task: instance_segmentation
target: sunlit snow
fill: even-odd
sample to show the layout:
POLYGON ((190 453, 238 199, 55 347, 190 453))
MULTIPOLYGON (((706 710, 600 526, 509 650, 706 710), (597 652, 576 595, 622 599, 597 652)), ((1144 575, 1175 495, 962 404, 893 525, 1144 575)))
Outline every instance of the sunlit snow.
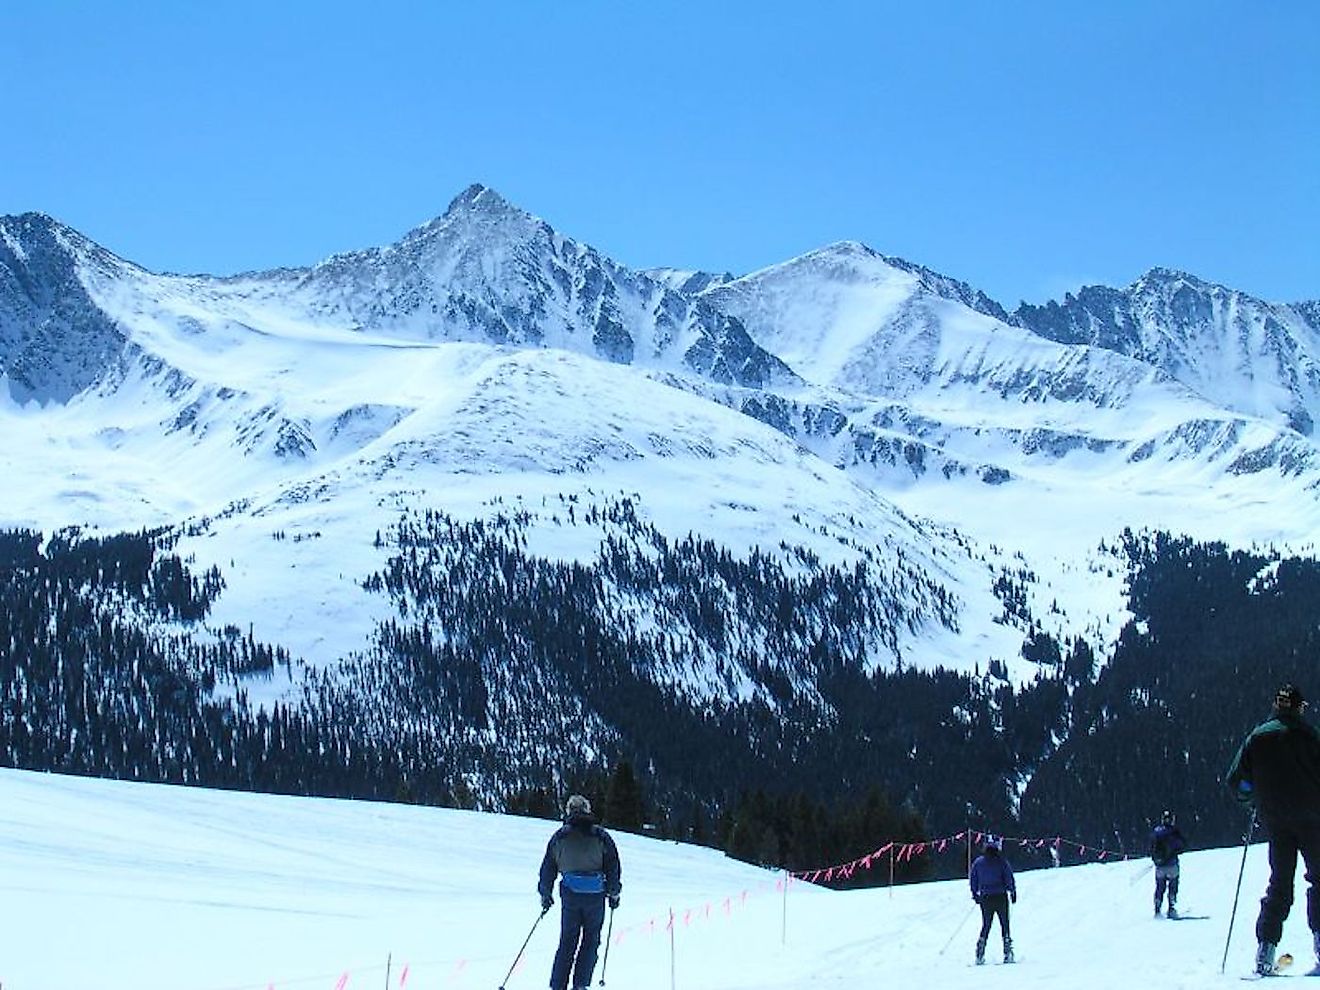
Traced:
MULTIPOLYGON (((13 990, 491 990, 545 988, 557 937, 557 908, 539 923, 536 870, 555 823, 425 807, 284 797, 96 780, 0 770, 0 929, 5 932, 0 984, 13 990), (533 933, 520 965, 504 980, 528 932, 533 933)), ((1133 983, 1174 990, 1237 986, 1252 966, 1254 912, 1268 872, 1264 845, 1250 847, 1225 975, 1220 975, 1242 848, 1185 854, 1179 922, 1152 917, 1152 873, 1143 859, 1021 872, 1011 918, 1018 964, 1002 966, 996 929, 983 968, 971 965, 978 919, 963 880, 834 893, 772 872, 736 862, 713 850, 616 833, 624 871, 623 902, 614 917, 608 959, 595 981, 626 990, 873 990, 882 987, 1108 990, 1133 983)), ((1281 949, 1295 953, 1299 971, 1313 962, 1303 909, 1298 907, 1286 925, 1281 949)))

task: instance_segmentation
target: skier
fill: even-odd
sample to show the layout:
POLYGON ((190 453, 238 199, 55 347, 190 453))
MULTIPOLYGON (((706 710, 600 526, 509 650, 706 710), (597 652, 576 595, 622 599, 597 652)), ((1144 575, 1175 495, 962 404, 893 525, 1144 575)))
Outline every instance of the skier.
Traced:
POLYGON ((1168 918, 1177 919, 1176 901, 1178 893, 1180 869, 1178 856, 1186 847, 1186 840, 1176 823, 1173 811, 1166 810, 1162 813, 1159 824, 1151 831, 1149 847, 1151 858, 1154 864, 1155 881, 1154 912, 1156 917, 1160 916, 1163 899, 1167 888, 1168 918))
POLYGON ((1318 961, 1310 975, 1320 975, 1320 870, 1320 734, 1301 717, 1307 705, 1299 688, 1287 683, 1276 693, 1272 717, 1255 728, 1245 739, 1230 767, 1225 780, 1240 800, 1253 805, 1268 834, 1271 873, 1256 924, 1257 940, 1256 972, 1266 976, 1275 972, 1275 952, 1294 898, 1294 875, 1299 852, 1305 862, 1307 883, 1307 919, 1318 961))
POLYGON ((592 815, 590 802, 582 795, 572 795, 565 804, 565 823, 550 839, 540 869, 538 886, 543 912, 553 905, 552 889, 556 876, 560 877, 561 919, 560 939, 552 967, 549 987, 553 990, 568 990, 570 984, 576 990, 589 987, 596 961, 607 901, 612 911, 619 906, 621 887, 621 864, 614 841, 592 815))
POLYGON ((972 896, 981 909, 982 925, 976 946, 976 964, 983 965, 986 944, 993 919, 998 915, 1003 941, 1003 961, 1010 964, 1014 961, 1009 918, 1009 900, 1016 904, 1017 896, 1014 874, 1011 866, 1002 854, 1002 839, 991 834, 986 839, 983 852, 973 863, 969 872, 969 880, 972 896))

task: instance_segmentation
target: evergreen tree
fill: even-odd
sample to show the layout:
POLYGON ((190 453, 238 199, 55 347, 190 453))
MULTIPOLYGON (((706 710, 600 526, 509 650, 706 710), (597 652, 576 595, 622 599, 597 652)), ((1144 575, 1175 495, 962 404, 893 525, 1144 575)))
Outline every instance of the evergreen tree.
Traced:
POLYGON ((640 831, 645 821, 642 794, 630 761, 620 760, 616 765, 610 777, 606 792, 603 818, 604 822, 618 829, 635 832, 640 831))

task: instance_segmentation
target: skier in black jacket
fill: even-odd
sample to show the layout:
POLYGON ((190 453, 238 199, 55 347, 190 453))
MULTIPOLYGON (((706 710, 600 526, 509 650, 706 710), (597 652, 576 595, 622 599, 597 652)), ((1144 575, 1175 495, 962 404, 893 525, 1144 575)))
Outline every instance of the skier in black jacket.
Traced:
POLYGON ((1272 717, 1254 729, 1242 744, 1225 778, 1239 800, 1253 804, 1258 818, 1268 832, 1271 874, 1256 925, 1258 945, 1256 971, 1264 975, 1274 972, 1275 952, 1294 899, 1294 875, 1299 852, 1305 863, 1307 882, 1307 918, 1318 961, 1311 975, 1320 975, 1320 868, 1320 734, 1301 717, 1307 705, 1298 687, 1286 683, 1277 693, 1272 717))
POLYGON ((568 990, 570 974, 574 990, 589 988, 596 961, 607 901, 612 911, 619 906, 621 887, 621 866, 615 842, 592 815, 589 801, 581 795, 573 795, 567 800, 565 824, 551 837, 540 869, 538 886, 543 912, 553 905, 552 887, 557 876, 561 877, 559 888, 561 903, 561 934, 550 977, 550 990, 568 990))
POLYGON ((1155 879, 1154 914, 1158 917, 1161 913, 1162 902, 1167 890, 1168 918, 1177 919, 1176 901, 1178 896, 1180 872, 1179 855, 1186 847, 1186 840, 1178 826, 1173 811, 1167 810, 1162 813, 1160 822, 1152 831, 1150 838, 1150 854, 1154 867, 1155 879))

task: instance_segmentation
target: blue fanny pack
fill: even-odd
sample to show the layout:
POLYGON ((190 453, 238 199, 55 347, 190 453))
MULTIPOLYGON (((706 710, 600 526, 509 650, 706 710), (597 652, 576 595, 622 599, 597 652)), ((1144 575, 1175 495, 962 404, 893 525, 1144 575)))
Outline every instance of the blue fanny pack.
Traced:
POLYGON ((604 894, 604 874, 600 872, 569 872, 562 875, 562 885, 565 890, 580 894, 604 894))

